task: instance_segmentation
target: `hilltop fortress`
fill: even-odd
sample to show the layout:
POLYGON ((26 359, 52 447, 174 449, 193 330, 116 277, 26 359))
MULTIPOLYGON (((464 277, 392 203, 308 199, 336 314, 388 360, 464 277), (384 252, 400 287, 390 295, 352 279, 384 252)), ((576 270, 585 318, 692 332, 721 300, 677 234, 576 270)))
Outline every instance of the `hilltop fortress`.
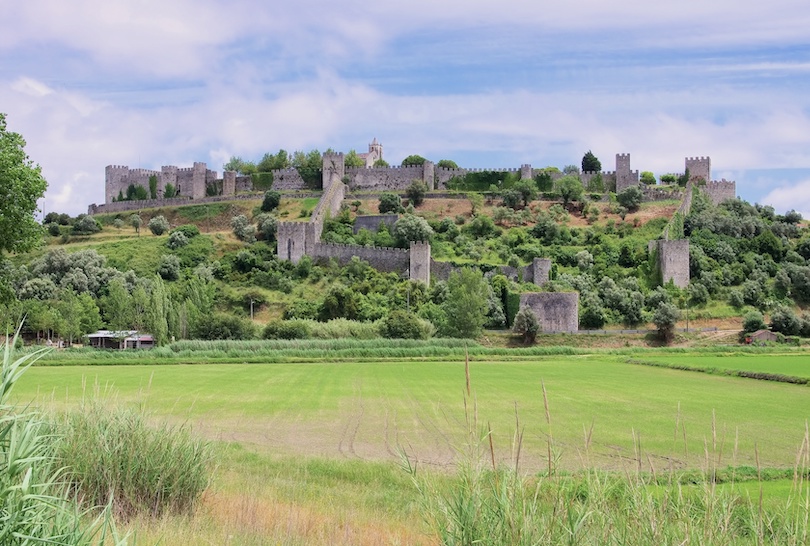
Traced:
MULTIPOLYGON (((409 249, 366 247, 325 243, 321 241, 324 222, 328 217, 337 215, 348 192, 405 191, 416 179, 426 182, 430 190, 447 190, 452 180, 461 178, 470 173, 487 172, 515 173, 519 179, 532 179, 544 172, 555 182, 565 174, 561 172, 535 169, 527 163, 518 168, 490 169, 441 168, 429 161, 417 166, 375 167, 375 162, 382 158, 382 146, 374 139, 367 154, 357 154, 366 162, 364 167, 346 167, 344 153, 326 153, 322 157, 321 197, 308 221, 279 221, 277 233, 277 251, 279 258, 297 263, 306 255, 314 259, 334 259, 344 264, 357 256, 379 270, 399 273, 403 277, 429 284, 431 278, 446 279, 455 268, 451 263, 433 261, 429 242, 412 242, 409 249)), ((113 166, 106 167, 105 205, 90 205, 89 214, 233 199, 241 196, 256 198, 254 178, 226 170, 221 179, 203 163, 194 163, 192 168, 164 167, 159 171, 113 166), (130 186, 148 187, 151 177, 157 198, 143 201, 120 201, 115 198, 125 194, 130 186), (175 195, 172 199, 162 198, 170 185, 175 195)), ((520 307, 532 307, 544 332, 570 332, 578 329, 578 293, 523 293, 520 307)), ((698 187, 716 204, 736 197, 736 182, 711 180, 711 162, 709 157, 687 157, 684 166, 688 180, 685 190, 677 195, 683 200, 675 216, 682 219, 688 214, 694 188, 698 187)), ((685 287, 689 284, 689 241, 676 237, 671 241, 668 226, 661 239, 650 242, 649 251, 655 254, 663 282, 672 281, 676 286, 685 287)), ((596 177, 600 177, 603 185, 613 191, 620 192, 632 186, 640 186, 647 200, 674 197, 671 193, 640 183, 639 171, 630 168, 630 154, 616 154, 615 171, 578 173, 579 177, 585 187, 596 177)), ((551 259, 535 258, 531 264, 522 267, 500 266, 496 270, 514 280, 543 285, 550 279, 551 259)), ((272 171, 272 189, 282 191, 313 190, 295 168, 272 171)), ((392 218, 374 217, 360 223, 379 225, 380 221, 390 223, 392 218)))
MULTIPOLYGON (((103 205, 90 205, 88 213, 118 212, 153 206, 181 204, 189 200, 215 200, 258 191, 253 176, 239 176, 234 171, 225 171, 221 178, 203 162, 195 162, 192 167, 163 166, 160 170, 136 169, 118 165, 107 166, 105 170, 105 200, 103 205), (155 198, 148 203, 121 200, 130 186, 149 188, 150 177, 154 177, 156 184, 155 198), (174 189, 174 196, 167 202, 164 198, 167 186, 174 189)), ((369 152, 357 155, 366 162, 364 167, 345 167, 342 154, 332 154, 330 160, 341 164, 341 181, 345 183, 350 191, 404 191, 415 179, 426 182, 430 190, 446 190, 451 180, 473 173, 490 172, 519 173, 520 179, 530 179, 544 171, 525 164, 517 168, 465 168, 451 169, 439 167, 429 161, 417 166, 373 167, 376 161, 382 159, 383 147, 375 138, 369 146, 369 152)), ((699 180, 706 185, 701 188, 716 203, 736 196, 735 182, 712 181, 710 157, 690 157, 685 159, 685 170, 692 180, 699 180)), ((630 154, 618 153, 615 157, 615 171, 583 172, 578 175, 585 187, 596 177, 600 177, 604 186, 618 193, 631 186, 639 186, 639 171, 630 169, 630 154)), ((280 191, 304 191, 322 188, 308 187, 304 179, 295 168, 271 170, 272 184, 269 188, 280 191)), ((655 193, 655 186, 640 185, 649 196, 655 193)), ((547 172, 554 181, 565 175, 561 172, 547 172)))

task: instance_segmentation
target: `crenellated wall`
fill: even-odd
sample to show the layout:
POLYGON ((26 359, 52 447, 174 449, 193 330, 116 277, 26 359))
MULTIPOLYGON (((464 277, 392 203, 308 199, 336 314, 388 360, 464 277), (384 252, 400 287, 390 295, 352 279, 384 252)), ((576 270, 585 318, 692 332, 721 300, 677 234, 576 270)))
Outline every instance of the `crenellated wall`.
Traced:
MULTIPOLYGON (((429 171, 426 176, 426 165, 395 167, 350 168, 346 169, 345 174, 349 179, 348 185, 351 191, 374 190, 405 190, 416 180, 424 180, 432 190, 434 177, 429 171)), ((429 163, 428 171, 432 170, 433 163, 429 163)))
POLYGON ((736 199, 736 182, 723 179, 719 181, 710 181, 704 186, 699 187, 700 191, 705 192, 715 206, 725 201, 736 199))
POLYGON ((327 260, 334 258, 344 265, 349 262, 355 256, 367 262, 376 269, 387 272, 395 272, 407 278, 410 265, 410 251, 406 249, 377 247, 367 247, 355 245, 347 245, 327 243, 317 243, 311 256, 315 259, 327 260))
POLYGON ((353 233, 357 234, 362 228, 372 232, 377 232, 379 228, 380 224, 385 224, 391 230, 399 217, 397 214, 384 214, 380 215, 362 215, 356 217, 353 227, 353 233))
POLYGON ((707 182, 711 180, 711 162, 710 157, 687 157, 685 160, 685 169, 689 171, 690 182, 692 180, 707 182))

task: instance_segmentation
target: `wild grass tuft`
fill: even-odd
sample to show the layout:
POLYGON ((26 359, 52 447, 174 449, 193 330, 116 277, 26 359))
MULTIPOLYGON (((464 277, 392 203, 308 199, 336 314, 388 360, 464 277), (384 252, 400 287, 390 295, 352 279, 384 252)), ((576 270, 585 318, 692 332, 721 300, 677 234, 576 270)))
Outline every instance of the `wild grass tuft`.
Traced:
POLYGON ((3 347, 2 375, 0 379, 0 544, 7 545, 52 544, 57 545, 126 544, 125 540, 117 536, 108 511, 104 510, 94 519, 89 512, 81 513, 68 495, 53 450, 54 437, 47 422, 36 412, 9 404, 8 396, 23 373, 44 353, 39 351, 15 359, 12 348, 17 340, 16 334, 12 341, 7 340, 3 347))
POLYGON ((212 452, 207 443, 193 437, 186 428, 166 425, 156 428, 148 426, 144 413, 132 409, 108 408, 98 401, 91 401, 65 417, 61 427, 62 439, 57 446, 57 460, 66 467, 65 477, 80 500, 87 505, 111 505, 116 516, 125 521, 136 515, 158 517, 164 514, 188 513, 197 503, 209 482, 212 452))

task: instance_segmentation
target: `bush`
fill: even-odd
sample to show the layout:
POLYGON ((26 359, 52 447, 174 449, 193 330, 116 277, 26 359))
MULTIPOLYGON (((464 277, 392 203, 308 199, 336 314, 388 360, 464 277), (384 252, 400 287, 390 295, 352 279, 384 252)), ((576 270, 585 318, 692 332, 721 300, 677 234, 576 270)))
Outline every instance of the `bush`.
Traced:
POLYGON ((50 235, 55 237, 61 235, 61 229, 58 223, 52 222, 47 224, 47 230, 50 235))
POLYGON ((617 201, 628 210, 632 212, 638 210, 643 199, 643 192, 636 186, 631 186, 621 191, 617 196, 617 201))
POLYGON ((424 320, 412 313, 400 310, 394 310, 383 320, 380 329, 382 336, 386 338, 407 339, 427 339, 431 333, 424 320))
POLYGON ((763 316, 759 311, 753 310, 755 311, 750 311, 744 315, 742 324, 744 332, 755 332, 766 328, 763 316))
POLYGON ((797 315, 789 307, 781 306, 772 313, 770 327, 772 331, 789 336, 797 335, 801 332, 802 325, 801 321, 797 315))
POLYGON ((398 245, 402 247, 407 247, 411 241, 428 241, 433 234, 433 230, 425 219, 418 216, 408 214, 397 220, 394 226, 393 235, 396 240, 398 245))
POLYGON ((171 281, 175 281, 179 279, 180 275, 180 261, 179 257, 173 254, 168 254, 163 256, 162 257, 157 272, 164 280, 171 281))
POLYGON ((530 308, 525 307, 519 311, 515 317, 514 326, 514 332, 520 334, 525 344, 533 344, 540 329, 540 325, 536 316, 530 308))
POLYGON ((193 338, 208 340, 240 340, 253 339, 255 336, 254 326, 251 321, 225 313, 215 313, 205 320, 199 321, 193 333, 193 338))
POLYGON ((381 214, 390 213, 400 213, 403 209, 400 196, 394 193, 389 192, 385 192, 381 194, 379 202, 379 211, 381 214))
POLYGON ((258 234, 259 233, 264 241, 274 241, 276 238, 278 220, 270 214, 261 214, 256 217, 258 234))
POLYGON ((660 338, 667 342, 671 340, 674 334, 675 326, 680 317, 680 310, 673 304, 665 302, 660 302, 653 315, 653 322, 657 327, 660 338))
POLYGON ((170 233, 182 233, 187 239, 191 239, 195 237, 200 235, 200 230, 196 225, 192 224, 184 224, 173 229, 170 233))
POLYGON ((280 203, 281 195, 278 191, 270 190, 265 193, 261 208, 262 212, 269 212, 277 208, 280 203))
POLYGON ((423 180, 414 180, 410 186, 406 189, 406 194, 411 204, 415 207, 420 206, 423 202, 428 191, 428 186, 423 180))
POLYGON ((99 223, 91 216, 83 216, 76 221, 72 228, 72 233, 76 235, 88 235, 99 232, 102 229, 99 223))
POLYGON ((311 333, 307 322, 300 320, 274 320, 267 324, 263 332, 264 339, 307 339, 311 333))
POLYGON ((188 245, 189 241, 185 234, 180 231, 173 231, 170 235, 168 240, 167 245, 170 249, 175 250, 184 246, 188 245))
POLYGON ((148 228, 154 235, 159 236, 169 231, 170 227, 169 223, 164 216, 160 215, 151 219, 148 224, 148 228))
POLYGON ((256 229, 244 215, 239 215, 231 218, 231 225, 235 236, 241 241, 248 243, 252 243, 256 241, 256 229))

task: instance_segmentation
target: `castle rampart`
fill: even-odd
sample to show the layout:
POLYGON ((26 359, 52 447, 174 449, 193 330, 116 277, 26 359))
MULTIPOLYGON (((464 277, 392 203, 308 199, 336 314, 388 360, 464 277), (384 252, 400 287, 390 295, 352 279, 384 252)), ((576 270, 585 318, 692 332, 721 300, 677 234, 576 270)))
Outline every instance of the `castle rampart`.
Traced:
POLYGON ((579 294, 575 292, 544 292, 542 293, 525 293, 520 295, 520 309, 529 307, 536 316, 540 325, 542 333, 573 333, 578 331, 578 314, 579 294))
POLYGON ((690 180, 706 182, 711 181, 711 164, 710 157, 687 157, 685 160, 685 168, 689 173, 690 180))
POLYGON ((719 181, 713 181, 707 182, 705 186, 700 186, 699 189, 705 193, 710 199, 715 206, 727 200, 732 200, 736 198, 736 182, 723 179, 719 181))

